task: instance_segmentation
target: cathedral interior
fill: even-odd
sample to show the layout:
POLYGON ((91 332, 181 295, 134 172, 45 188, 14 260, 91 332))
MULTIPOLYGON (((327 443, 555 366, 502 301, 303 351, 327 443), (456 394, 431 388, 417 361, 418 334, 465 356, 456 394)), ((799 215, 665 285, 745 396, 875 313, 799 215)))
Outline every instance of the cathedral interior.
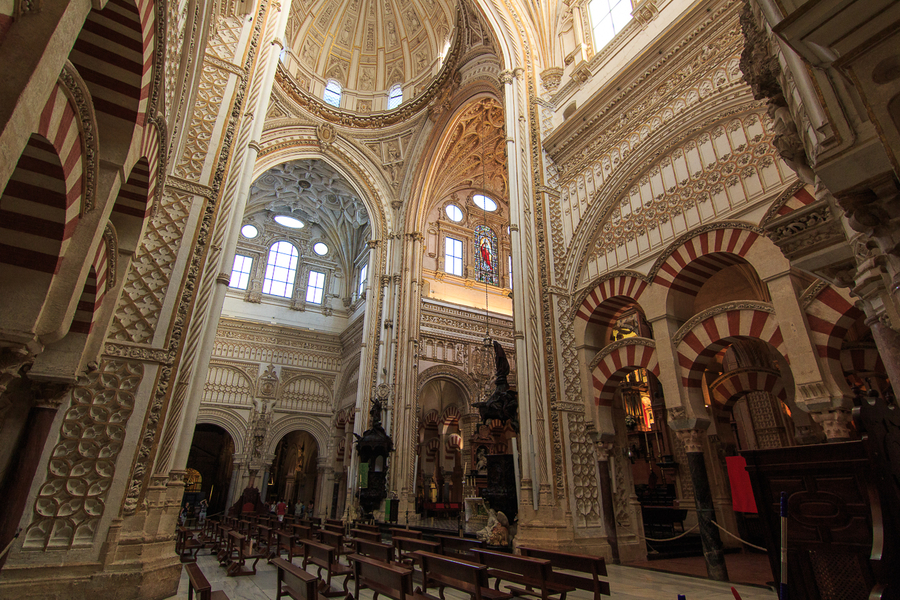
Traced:
POLYGON ((183 573, 174 539, 183 505, 207 499, 210 515, 226 513, 250 487, 266 502, 301 504, 315 517, 463 528, 494 479, 489 466, 509 456, 512 547, 536 547, 604 557, 610 564, 647 560, 655 540, 693 530, 712 579, 727 579, 721 557, 749 541, 773 552, 768 490, 787 488, 801 546, 811 598, 865 598, 880 585, 900 596, 888 565, 900 557, 900 428, 893 385, 900 378, 900 6, 889 0, 0 0, 0 498, 0 596, 11 598, 169 598, 183 573), (519 407, 514 419, 484 418, 478 406, 495 392, 501 350, 519 407), (378 427, 390 437, 390 453, 361 461, 361 440, 378 427), (375 482, 383 492, 368 509, 361 493, 375 482))

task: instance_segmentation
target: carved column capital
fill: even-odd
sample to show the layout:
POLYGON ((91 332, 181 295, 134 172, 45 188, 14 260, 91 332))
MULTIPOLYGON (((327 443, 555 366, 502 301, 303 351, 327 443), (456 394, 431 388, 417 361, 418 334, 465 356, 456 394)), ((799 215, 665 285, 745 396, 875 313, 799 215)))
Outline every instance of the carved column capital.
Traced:
POLYGON ((45 382, 35 382, 31 384, 35 399, 35 406, 54 410, 58 409, 73 386, 67 383, 45 382))
POLYGON ((831 410, 810 413, 810 415, 815 422, 821 425, 826 434, 827 442, 851 439, 851 421, 852 419, 850 410, 840 408, 831 410))
POLYGON ((676 435, 684 446, 686 453, 703 453, 703 445, 706 434, 706 430, 694 429, 688 429, 686 430, 676 430, 676 435))

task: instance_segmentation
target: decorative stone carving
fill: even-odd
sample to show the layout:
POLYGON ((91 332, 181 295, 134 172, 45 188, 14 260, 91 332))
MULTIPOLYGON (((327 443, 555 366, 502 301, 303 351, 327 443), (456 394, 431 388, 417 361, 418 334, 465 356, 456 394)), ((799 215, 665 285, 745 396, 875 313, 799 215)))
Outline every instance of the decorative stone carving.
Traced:
POLYGON ((333 125, 329 123, 321 123, 316 128, 316 134, 319 146, 323 152, 328 150, 333 144, 336 141, 337 137, 336 131, 333 125))
POLYGON ((702 453, 706 434, 706 429, 686 429, 684 430, 676 430, 675 432, 679 440, 682 444, 686 453, 702 453))
POLYGON ((556 91, 560 83, 564 70, 559 67, 551 67, 541 72, 540 74, 543 85, 551 94, 556 91))
POLYGON ((597 467, 592 443, 587 434, 586 426, 583 413, 571 412, 567 414, 568 436, 568 447, 572 465, 572 490, 575 500, 576 510, 586 526, 600 525, 599 483, 597 479, 597 467))
POLYGON ((144 374, 141 363, 113 360, 102 362, 97 370, 89 373, 73 388, 71 404, 64 416, 59 438, 52 451, 45 482, 38 491, 32 521, 26 529, 23 550, 44 550, 50 548, 88 547, 93 544, 96 529, 105 510, 105 503, 115 475, 115 465, 125 440, 125 429, 134 407, 135 393, 144 374))
POLYGON ((259 387, 259 396, 263 398, 274 398, 275 396, 278 384, 278 376, 275 370, 274 364, 270 364, 260 378, 259 387))
POLYGON ((809 413, 813 420, 823 428, 828 442, 834 441, 847 440, 851 439, 852 425, 852 420, 851 411, 844 409, 835 409, 819 412, 815 412, 809 413))

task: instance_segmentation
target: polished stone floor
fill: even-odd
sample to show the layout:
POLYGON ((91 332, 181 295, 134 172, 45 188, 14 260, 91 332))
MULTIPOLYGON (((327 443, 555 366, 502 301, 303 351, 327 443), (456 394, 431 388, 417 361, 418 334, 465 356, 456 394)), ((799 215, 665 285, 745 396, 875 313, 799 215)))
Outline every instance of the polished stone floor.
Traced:
MULTIPOLYGON (((638 599, 677 600, 678 594, 684 594, 687 600, 734 600, 730 584, 673 574, 615 565, 609 565, 609 579, 611 590, 611 600, 633 600, 638 599)), ((233 578, 226 576, 224 568, 219 567, 215 557, 202 550, 198 563, 214 590, 224 590, 231 600, 276 600, 276 569, 262 560, 258 565, 257 575, 233 578)), ((774 591, 754 586, 734 585, 742 600, 775 600, 777 596, 774 591)), ((178 594, 172 598, 176 600, 187 600, 188 584, 187 574, 183 572, 178 594)), ((580 590, 567 595, 567 600, 592 600, 591 595, 580 590)), ((468 596, 448 589, 445 593, 446 600, 468 600, 468 596)), ((372 591, 363 589, 360 600, 372 600, 372 591)))

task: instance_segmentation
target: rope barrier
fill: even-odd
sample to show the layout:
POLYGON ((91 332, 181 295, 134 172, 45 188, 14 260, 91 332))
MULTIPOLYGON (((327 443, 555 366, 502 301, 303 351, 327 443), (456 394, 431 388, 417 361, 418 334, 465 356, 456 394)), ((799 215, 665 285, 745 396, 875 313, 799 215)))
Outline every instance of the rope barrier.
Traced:
POLYGON ((720 530, 725 533, 731 537, 752 548, 760 550, 764 552, 768 552, 767 548, 761 547, 746 541, 727 530, 714 521, 709 521, 713 524, 720 530))
MULTIPOLYGON (((709 521, 720 530, 733 538, 750 547, 765 552, 769 551, 767 549, 746 541, 727 530, 714 521, 709 521)), ((690 533, 699 527, 699 523, 698 523, 675 537, 662 539, 642 536, 644 540, 652 542, 667 542, 679 539, 690 533)))
POLYGON ((699 527, 699 524, 693 526, 687 530, 676 536, 671 538, 661 539, 642 536, 644 540, 654 542, 664 542, 673 541, 685 536, 686 535, 699 527))
POLYGON ((6 555, 21 532, 21 529, 18 529, 15 533, 13 537, 4 549, 0 553, 0 560, 6 555))

